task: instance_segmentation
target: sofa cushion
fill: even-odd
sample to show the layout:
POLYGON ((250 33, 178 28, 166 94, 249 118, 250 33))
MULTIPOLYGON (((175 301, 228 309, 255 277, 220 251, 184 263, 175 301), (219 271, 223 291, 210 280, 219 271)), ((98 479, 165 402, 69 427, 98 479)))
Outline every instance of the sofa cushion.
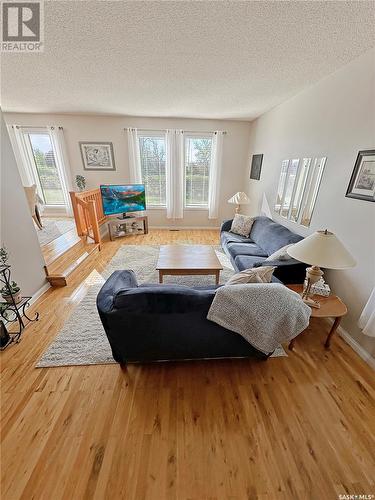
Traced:
POLYGON ((238 255, 245 255, 254 256, 267 257, 267 254, 259 246, 254 243, 230 243, 226 246, 231 256, 234 258, 238 255))
POLYGON ((293 246, 293 244, 289 244, 279 249, 268 257, 266 260, 271 261, 276 261, 281 260, 279 261, 284 261, 292 259, 292 257, 288 254, 287 249, 293 246))
POLYGON ((273 272, 276 267, 268 266, 255 267, 257 268, 246 269, 234 275, 226 282, 225 286, 230 285, 240 284, 255 283, 270 283, 272 278, 273 272))
POLYGON ((254 264, 260 262, 265 261, 265 257, 253 256, 239 255, 234 258, 235 267, 236 266, 237 267, 239 271, 240 271, 254 267, 254 264))
POLYGON ((247 237, 249 236, 254 220, 252 217, 240 214, 235 214, 234 219, 233 219, 230 231, 236 234, 238 234, 247 237))
POLYGON ((233 242, 240 243, 252 243, 252 240, 247 237, 237 235, 228 231, 223 231, 221 234, 221 242, 223 246, 233 242))
POLYGON ((286 245, 296 243, 304 238, 294 233, 284 226, 273 221, 267 217, 261 216, 260 217, 256 217, 251 229, 250 238, 269 255, 270 255, 286 245))

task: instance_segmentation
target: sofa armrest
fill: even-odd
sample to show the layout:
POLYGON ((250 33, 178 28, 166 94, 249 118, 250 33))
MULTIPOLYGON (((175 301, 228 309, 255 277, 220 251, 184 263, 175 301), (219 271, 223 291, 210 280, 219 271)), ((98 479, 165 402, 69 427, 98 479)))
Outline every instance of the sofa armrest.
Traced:
POLYGON ((220 230, 221 232, 226 231, 230 231, 232 224, 233 219, 227 219, 222 222, 220 230))
POLYGON ((259 262, 254 263, 253 267, 270 266, 276 267, 274 274, 277 278, 285 284, 302 284, 304 281, 306 273, 306 269, 308 265, 299 261, 295 259, 289 259, 287 260, 280 260, 268 261, 266 260, 259 262))
POLYGON ((121 290, 131 288, 137 288, 138 286, 137 280, 134 271, 130 270, 120 270, 112 273, 100 290, 97 297, 97 307, 100 312, 108 312, 112 309, 113 305, 114 296, 121 290))

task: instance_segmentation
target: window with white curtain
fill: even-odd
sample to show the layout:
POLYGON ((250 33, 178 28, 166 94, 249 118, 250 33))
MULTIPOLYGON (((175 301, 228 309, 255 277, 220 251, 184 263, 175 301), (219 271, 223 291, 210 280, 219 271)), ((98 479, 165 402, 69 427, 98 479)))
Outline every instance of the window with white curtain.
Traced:
POLYGON ((48 206, 61 205, 65 204, 61 180, 58 171, 51 139, 49 133, 44 133, 40 132, 30 133, 24 132, 30 148, 30 158, 33 167, 35 178, 39 193, 44 202, 48 206))
POLYGON ((309 158, 286 160, 282 162, 276 200, 274 208, 275 212, 292 221, 307 227, 310 225, 311 220, 326 160, 325 156, 313 160, 309 158))
POLYGON ((23 151, 23 163, 21 167, 24 173, 23 178, 25 185, 35 184, 37 187, 37 191, 44 204, 48 207, 62 207, 66 206, 66 194, 64 191, 64 184, 58 166, 56 157, 56 153, 49 128, 25 128, 17 127, 18 141, 18 145, 23 151))
POLYGON ((212 135, 205 136, 189 135, 185 135, 184 140, 184 155, 185 177, 185 207, 189 208, 200 207, 204 208, 208 207, 209 186, 212 148, 212 135))
POLYGON ((148 207, 166 207, 166 155, 165 134, 160 133, 150 134, 151 133, 144 134, 139 130, 138 135, 142 177, 142 181, 145 185, 146 193, 146 202, 148 207))

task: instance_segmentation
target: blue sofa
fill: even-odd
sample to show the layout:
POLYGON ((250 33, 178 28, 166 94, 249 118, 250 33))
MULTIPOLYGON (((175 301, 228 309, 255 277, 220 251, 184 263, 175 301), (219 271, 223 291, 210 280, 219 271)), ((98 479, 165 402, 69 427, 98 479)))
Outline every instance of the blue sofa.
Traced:
POLYGON ((171 360, 256 357, 267 360, 268 355, 263 354, 252 346, 241 336, 206 319, 217 286, 192 288, 186 286, 161 284, 138 285, 133 271, 126 270, 114 272, 102 287, 97 297, 97 306, 100 317, 111 347, 114 359, 119 363, 171 360))
POLYGON ((232 219, 224 221, 221 227, 221 244, 223 249, 230 259, 235 270, 240 271, 247 269, 264 265, 276 266, 274 276, 284 284, 288 284, 303 283, 307 265, 294 259, 273 261, 265 261, 267 257, 286 245, 297 242, 303 239, 299 234, 294 233, 284 226, 273 221, 267 217, 261 216, 255 218, 249 237, 244 237, 231 232, 232 219))

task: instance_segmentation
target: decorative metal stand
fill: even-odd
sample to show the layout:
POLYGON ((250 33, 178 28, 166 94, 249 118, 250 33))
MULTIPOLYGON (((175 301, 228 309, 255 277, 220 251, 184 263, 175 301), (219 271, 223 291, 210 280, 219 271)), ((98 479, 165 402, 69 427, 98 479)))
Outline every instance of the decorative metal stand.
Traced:
POLYGON ((20 342, 22 332, 29 322, 38 321, 40 313, 36 312, 33 318, 30 318, 26 312, 27 308, 30 306, 30 302, 31 297, 22 297, 20 301, 16 303, 10 283, 10 265, 2 265, 0 268, 0 283, 6 286, 9 292, 9 296, 11 297, 11 302, 0 302, 0 312, 1 320, 11 324, 18 323, 17 331, 8 331, 9 339, 5 345, 1 346, 1 350, 3 350, 11 344, 20 342))

